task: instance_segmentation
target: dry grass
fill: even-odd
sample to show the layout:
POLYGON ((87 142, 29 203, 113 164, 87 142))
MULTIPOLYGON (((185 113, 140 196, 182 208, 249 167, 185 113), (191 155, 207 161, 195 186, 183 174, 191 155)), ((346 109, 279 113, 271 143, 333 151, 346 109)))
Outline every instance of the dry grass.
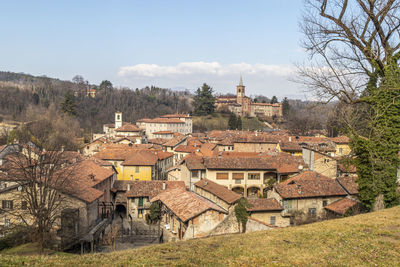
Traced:
POLYGON ((400 266, 400 206, 391 209, 347 218, 328 221, 290 228, 275 230, 210 238, 158 245, 107 254, 89 254, 82 256, 72 255, 32 256, 20 256, 0 255, 1 265, 7 266, 32 265, 49 266, 58 265, 75 266, 79 265, 110 266, 217 266, 225 265, 234 266, 400 266))

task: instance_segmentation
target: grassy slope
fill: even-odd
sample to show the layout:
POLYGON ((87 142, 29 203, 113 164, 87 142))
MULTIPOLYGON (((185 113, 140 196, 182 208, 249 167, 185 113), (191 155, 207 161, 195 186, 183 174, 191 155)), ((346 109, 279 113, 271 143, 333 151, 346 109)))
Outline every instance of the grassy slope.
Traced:
MULTIPOLYGON (((203 129, 207 131, 214 130, 227 130, 228 126, 229 115, 222 114, 217 113, 207 116, 193 116, 193 124, 194 128, 198 128, 199 126, 203 129)), ((261 121, 256 118, 248 118, 242 117, 242 124, 243 130, 262 130, 265 126, 261 121)))
POLYGON ((224 265, 257 266, 263 265, 274 266, 310 266, 375 266, 400 266, 400 206, 382 211, 346 218, 321 222, 298 227, 217 237, 151 246, 135 250, 130 250, 106 254, 69 255, 35 256, 20 256, 0 255, 0 265, 11 265, 34 264, 43 266, 56 265, 74 266, 79 265, 138 265, 142 266, 167 265, 193 266, 197 265, 208 266, 224 265))

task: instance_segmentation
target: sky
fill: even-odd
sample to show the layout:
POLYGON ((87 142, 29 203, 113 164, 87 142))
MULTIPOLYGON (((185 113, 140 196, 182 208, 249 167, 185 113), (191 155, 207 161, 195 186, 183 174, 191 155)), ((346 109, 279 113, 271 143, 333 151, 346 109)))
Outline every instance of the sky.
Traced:
POLYGON ((117 87, 127 86, 133 88, 140 88, 151 85, 174 89, 188 89, 193 92, 204 83, 211 85, 216 93, 236 93, 236 87, 242 74, 247 96, 259 95, 298 98, 305 98, 302 86, 287 80, 295 75, 295 64, 307 60, 307 56, 300 46, 302 35, 299 29, 302 5, 302 0, 264 0, 238 1, 232 0, 194 1, 188 0, 94 1, 60 1, 20 1, 1 1, 0 30, 0 70, 27 73, 34 75, 41 75, 68 80, 79 74, 93 84, 98 84, 103 80, 109 80, 117 87))

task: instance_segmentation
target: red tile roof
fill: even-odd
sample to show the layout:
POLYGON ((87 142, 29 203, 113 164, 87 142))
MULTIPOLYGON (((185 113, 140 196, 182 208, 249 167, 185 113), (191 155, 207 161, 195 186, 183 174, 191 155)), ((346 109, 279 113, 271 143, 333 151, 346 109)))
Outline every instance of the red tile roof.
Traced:
POLYGON ((151 199, 151 202, 160 201, 166 206, 183 222, 185 222, 209 210, 214 210, 221 213, 227 213, 227 212, 215 204, 208 200, 192 192, 187 191, 179 188, 167 190, 159 194, 155 197, 151 199))
POLYGON ((337 144, 349 144, 350 140, 347 136, 339 136, 337 137, 331 138, 332 141, 337 144))
POLYGON ((126 183, 126 187, 128 183, 130 186, 130 191, 125 192, 126 197, 149 197, 150 199, 154 197, 160 193, 164 192, 162 188, 163 188, 163 183, 165 182, 166 188, 166 190, 168 190, 176 188, 180 188, 185 189, 185 184, 183 181, 163 181, 157 180, 159 181, 127 181, 126 183))
POLYGON ((155 153, 153 153, 150 151, 136 151, 129 154, 121 165, 126 166, 153 166, 157 163, 158 157, 155 153))
POLYGON ((248 198, 247 200, 251 207, 246 209, 249 211, 279 211, 283 210, 282 206, 278 203, 278 201, 272 198, 248 198))
POLYGON ((126 124, 121 127, 117 129, 116 128, 116 132, 139 132, 142 130, 135 125, 128 123, 126 124))
POLYGON ((343 215, 351 208, 358 204, 358 202, 349 198, 343 198, 343 199, 336 201, 324 207, 326 209, 338 214, 343 215))
POLYGON ((195 151, 200 150, 200 147, 190 146, 184 145, 180 145, 173 150, 176 152, 188 153, 197 152, 195 151))
POLYGON ((170 114, 161 116, 163 118, 191 118, 191 116, 184 114, 170 114))
POLYGON ((216 196, 222 200, 229 204, 232 204, 238 201, 241 197, 242 196, 238 194, 221 185, 211 181, 207 179, 202 179, 194 184, 195 186, 200 188, 216 196))
POLYGON ((146 121, 146 122, 151 123, 160 123, 173 124, 171 123, 176 124, 184 124, 185 122, 179 119, 173 118, 156 118, 152 119, 150 121, 146 121))
POLYGON ((291 178, 274 186, 275 190, 279 193, 281 197, 286 199, 297 198, 310 198, 314 197, 335 196, 344 196, 348 194, 340 185, 336 179, 332 179, 317 173, 316 172, 306 171, 291 178))
POLYGON ((342 185, 349 194, 354 195, 358 194, 358 185, 356 181, 357 177, 341 177, 337 178, 338 182, 342 185))

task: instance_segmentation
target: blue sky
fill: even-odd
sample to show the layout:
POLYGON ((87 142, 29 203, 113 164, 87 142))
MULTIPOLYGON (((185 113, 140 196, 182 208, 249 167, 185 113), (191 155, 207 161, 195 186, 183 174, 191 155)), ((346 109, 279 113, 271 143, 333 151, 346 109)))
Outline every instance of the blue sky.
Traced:
POLYGON ((299 45, 301 37, 298 25, 301 14, 302 0, 227 1, 223 0, 215 1, 154 1, 86 1, 3 1, 1 5, 2 13, 0 17, 0 69, 37 75, 44 75, 70 80, 74 75, 79 74, 92 83, 98 83, 107 78, 116 86, 142 87, 146 85, 153 85, 170 88, 186 88, 193 90, 204 82, 211 84, 218 93, 233 92, 241 73, 249 95, 257 94, 300 97, 302 94, 300 86, 286 80, 293 74, 293 63, 302 61, 306 58, 299 45))

